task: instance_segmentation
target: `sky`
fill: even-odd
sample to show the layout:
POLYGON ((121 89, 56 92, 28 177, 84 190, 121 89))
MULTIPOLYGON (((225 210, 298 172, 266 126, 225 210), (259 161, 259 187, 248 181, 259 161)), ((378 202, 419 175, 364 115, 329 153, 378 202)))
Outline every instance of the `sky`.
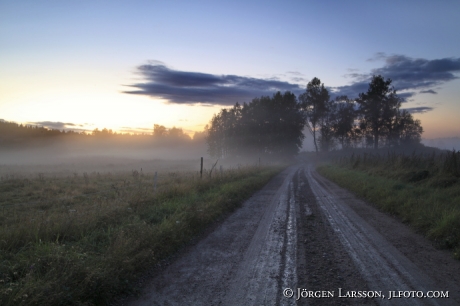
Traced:
POLYGON ((264 1, 100 1, 96 0, 58 1, 0 0, 0 119, 61 129, 89 130, 106 128, 122 132, 151 132, 154 124, 181 127, 188 133, 201 130, 220 109, 258 97, 288 90, 297 94, 302 93, 311 79, 317 76, 334 95, 345 94, 353 98, 366 91, 371 77, 378 74, 393 80, 393 85, 404 101, 402 108, 411 111, 416 119, 420 119, 424 130, 423 138, 460 137, 460 40, 458 35, 460 2, 456 1, 264 1))

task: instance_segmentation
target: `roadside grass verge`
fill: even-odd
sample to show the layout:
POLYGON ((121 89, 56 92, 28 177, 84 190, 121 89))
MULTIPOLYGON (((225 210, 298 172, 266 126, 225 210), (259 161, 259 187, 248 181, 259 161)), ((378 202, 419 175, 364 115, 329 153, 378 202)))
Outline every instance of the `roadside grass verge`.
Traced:
POLYGON ((224 214, 230 212, 240 206, 242 202, 267 183, 269 179, 284 168, 278 167, 244 167, 217 172, 211 177, 209 172, 200 179, 198 173, 165 173, 158 175, 158 188, 154 191, 155 175, 136 172, 114 175, 97 173, 71 176, 67 178, 45 178, 39 175, 36 179, 18 178, 2 181, 0 187, 3 191, 0 200, 0 305, 107 305, 114 297, 135 291, 134 283, 145 271, 172 254, 224 214))
POLYGON ((324 176, 372 203, 381 210, 389 213, 398 217, 434 242, 438 247, 452 250, 455 258, 460 260, 460 182, 459 178, 460 154, 454 151, 437 156, 407 155, 354 155, 350 157, 341 158, 333 163, 324 164, 318 167, 318 172, 324 176))

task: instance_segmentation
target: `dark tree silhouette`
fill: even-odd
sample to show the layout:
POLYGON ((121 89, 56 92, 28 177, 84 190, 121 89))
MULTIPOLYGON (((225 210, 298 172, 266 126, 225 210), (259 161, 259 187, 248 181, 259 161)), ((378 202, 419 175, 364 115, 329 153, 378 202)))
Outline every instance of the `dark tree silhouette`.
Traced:
POLYGON ((101 130, 100 130, 97 128, 93 130, 91 134, 94 136, 98 137, 105 138, 116 135, 116 133, 113 133, 113 131, 106 128, 104 128, 101 130))
POLYGON ((167 131, 166 127, 162 125, 154 124, 153 136, 158 138, 163 137, 167 135, 167 131))
POLYGON ((306 120, 295 95, 289 92, 282 94, 278 92, 271 97, 262 97, 253 99, 251 103, 237 104, 232 109, 222 109, 219 114, 213 116, 207 130, 208 153, 212 156, 218 158, 229 156, 271 156, 275 157, 284 156, 292 156, 298 153, 304 138, 302 131, 306 120))
POLYGON ((354 132, 356 129, 355 122, 356 116, 355 103, 346 96, 340 96, 335 99, 336 106, 333 125, 334 135, 337 138, 341 145, 342 149, 348 147, 351 143, 354 136, 354 132))
POLYGON ((328 101, 325 103, 325 107, 323 115, 320 121, 320 129, 319 142, 321 151, 326 152, 335 147, 335 135, 334 126, 337 119, 337 104, 333 101, 328 101))
POLYGON ((219 158, 231 155, 235 155, 238 148, 243 144, 243 138, 238 136, 241 129, 242 122, 241 121, 241 106, 237 103, 231 110, 223 109, 221 111, 218 115, 214 115, 210 123, 207 127, 207 135, 208 151, 210 155, 219 158))
POLYGON ((324 116, 326 111, 326 105, 329 100, 329 92, 324 86, 319 79, 315 77, 314 79, 307 84, 306 92, 300 95, 299 98, 301 104, 306 114, 308 121, 307 126, 313 136, 314 144, 317 153, 318 151, 318 147, 316 137, 316 132, 319 127, 324 116))
POLYGON ((174 126, 168 130, 168 137, 172 139, 179 140, 183 139, 184 140, 189 140, 191 139, 189 135, 184 132, 182 128, 177 128, 174 126))
POLYGON ((376 76, 374 75, 369 86, 367 93, 360 93, 358 98, 356 101, 359 105, 359 110, 362 117, 362 122, 366 127, 370 129, 373 137, 373 145, 374 149, 378 149, 379 145, 379 138, 386 135, 388 131, 388 127, 392 122, 396 116, 401 104, 401 100, 397 95, 395 90, 391 85, 391 79, 384 80, 384 79, 381 75, 376 76))
POLYGON ((395 119, 394 126, 394 130, 396 130, 396 138, 395 145, 416 145, 420 143, 421 139, 421 135, 423 131, 420 120, 415 120, 412 115, 406 110, 399 111, 395 119))

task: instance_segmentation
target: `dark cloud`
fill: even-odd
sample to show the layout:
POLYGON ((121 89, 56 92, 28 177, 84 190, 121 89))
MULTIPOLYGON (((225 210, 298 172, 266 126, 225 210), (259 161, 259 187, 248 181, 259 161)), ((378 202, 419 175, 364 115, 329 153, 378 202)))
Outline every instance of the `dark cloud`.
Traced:
POLYGON ((414 59, 401 55, 393 55, 385 58, 385 67, 374 69, 371 73, 375 75, 379 74, 385 77, 393 80, 395 88, 398 90, 403 90, 421 88, 429 88, 459 78, 454 73, 460 72, 460 58, 448 58, 431 60, 423 59, 414 59))
POLYGON ((355 82, 352 84, 338 87, 328 88, 331 92, 331 96, 338 96, 345 95, 351 98, 353 98, 358 97, 359 93, 366 92, 369 86, 369 81, 363 81, 359 82, 355 82))
POLYGON ((433 90, 429 89, 431 90, 424 90, 419 92, 422 94, 426 93, 433 94, 437 94, 437 92, 433 90))
POLYGON ((151 63, 137 67, 138 73, 144 78, 145 82, 129 85, 136 90, 125 91, 123 93, 145 95, 168 100, 170 103, 187 104, 193 104, 197 103, 206 104, 211 104, 232 105, 237 102, 248 102, 256 97, 271 95, 277 91, 290 91, 297 94, 303 91, 299 85, 273 79, 262 79, 246 77, 234 75, 216 75, 197 72, 189 72, 170 69, 160 62, 149 62, 151 63))
POLYGON ((429 107, 414 107, 412 108, 404 108, 404 110, 408 111, 410 113, 424 113, 432 110, 435 108, 429 107))
MULTIPOLYGON (((367 60, 371 62, 384 60, 385 64, 382 67, 374 69, 369 73, 357 73, 353 71, 345 76, 354 80, 351 85, 336 87, 331 89, 333 95, 347 95, 351 98, 357 97, 362 92, 366 92, 373 75, 382 75, 385 79, 390 78, 394 87, 397 91, 398 95, 406 102, 416 94, 415 90, 422 89, 419 93, 427 93, 434 94, 438 93, 431 88, 441 85, 445 83, 459 78, 456 74, 460 72, 460 58, 449 58, 430 60, 420 58, 416 59, 401 55, 393 55, 389 56, 382 52, 378 52, 373 58, 367 60)), ((425 112, 433 109, 428 107, 426 108, 414 108, 412 112, 425 112)))
POLYGON ((402 100, 402 102, 413 101, 410 99, 408 99, 414 96, 415 94, 415 92, 404 92, 402 93, 398 93, 398 95, 402 100))

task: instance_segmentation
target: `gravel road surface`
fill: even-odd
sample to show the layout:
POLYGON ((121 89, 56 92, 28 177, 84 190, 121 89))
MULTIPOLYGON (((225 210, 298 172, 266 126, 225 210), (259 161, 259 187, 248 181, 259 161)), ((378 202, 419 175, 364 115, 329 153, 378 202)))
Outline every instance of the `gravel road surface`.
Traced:
POLYGON ((447 253, 436 249, 425 239, 397 220, 376 210, 372 206, 317 174, 311 164, 300 164, 290 167, 278 175, 199 241, 184 251, 169 265, 148 282, 141 297, 137 299, 125 300, 123 305, 391 305, 460 305, 460 264, 447 253), (433 295, 439 298, 416 297, 433 295))

